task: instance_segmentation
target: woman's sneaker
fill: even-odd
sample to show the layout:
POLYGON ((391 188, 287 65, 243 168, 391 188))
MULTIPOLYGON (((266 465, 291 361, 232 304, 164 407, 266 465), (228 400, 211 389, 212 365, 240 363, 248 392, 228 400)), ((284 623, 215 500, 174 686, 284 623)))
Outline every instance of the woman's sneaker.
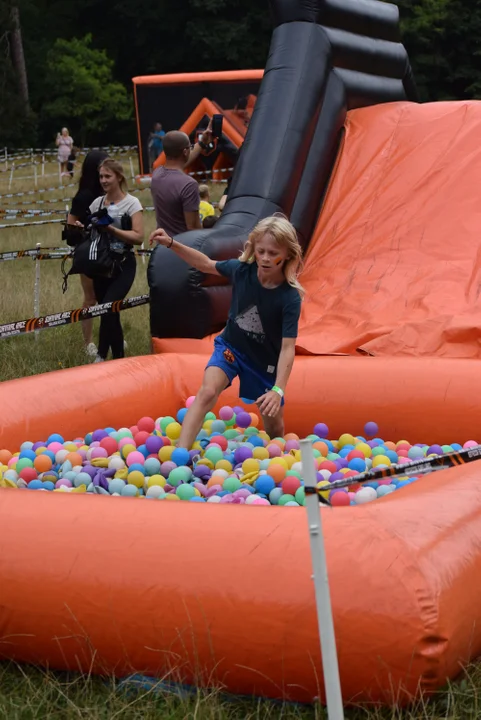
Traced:
POLYGON ((95 357, 97 354, 97 346, 92 342, 85 347, 85 354, 90 357, 95 357))
POLYGON ((96 363, 104 362, 105 360, 105 359, 101 357, 98 353, 93 362, 96 363))

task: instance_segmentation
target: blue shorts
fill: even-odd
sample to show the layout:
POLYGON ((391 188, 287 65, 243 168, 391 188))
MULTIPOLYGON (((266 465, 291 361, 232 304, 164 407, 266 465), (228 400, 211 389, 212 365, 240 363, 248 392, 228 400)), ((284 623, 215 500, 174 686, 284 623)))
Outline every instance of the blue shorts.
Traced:
MULTIPOLYGON (((275 379, 266 374, 261 373, 250 365, 248 360, 240 353, 232 348, 224 341, 222 337, 217 337, 214 341, 214 351, 206 367, 218 367, 224 372, 228 379, 228 387, 238 375, 240 383, 240 397, 247 404, 255 403, 258 398, 266 392, 270 390, 275 383, 275 379)), ((284 397, 280 403, 284 405, 284 397)))

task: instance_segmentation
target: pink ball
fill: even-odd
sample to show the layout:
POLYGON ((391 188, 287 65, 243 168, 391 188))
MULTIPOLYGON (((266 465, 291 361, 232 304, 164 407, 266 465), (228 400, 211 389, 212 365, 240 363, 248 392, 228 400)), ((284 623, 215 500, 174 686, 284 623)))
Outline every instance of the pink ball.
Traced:
POLYGON ((54 441, 47 446, 47 449, 54 453, 55 454, 60 450, 64 449, 64 447, 61 443, 54 441))
POLYGON ((186 401, 185 406, 188 408, 190 408, 193 403, 195 399, 195 396, 190 396, 186 401))
POLYGON ((379 479, 378 484, 379 486, 390 485, 392 481, 392 478, 385 478, 380 480, 379 479))
POLYGON ((138 421, 137 426, 139 431, 143 431, 148 433, 152 433, 155 428, 155 421, 150 416, 145 416, 138 421))
POLYGON ((167 478, 171 471, 176 467, 177 467, 175 463, 171 461, 166 461, 161 464, 161 469, 160 471, 162 475, 166 478, 167 478))
POLYGON ((479 446, 478 445, 478 443, 476 441, 472 440, 469 440, 464 443, 463 448, 466 449, 467 449, 479 446))
POLYGON ((59 479, 55 484, 55 488, 59 488, 63 486, 66 487, 72 487, 72 484, 70 480, 66 479, 59 479))
POLYGON ((137 425, 133 425, 135 426, 131 426, 129 429, 132 434, 133 438, 139 431, 139 429, 137 425))
POLYGON ((202 484, 204 483, 194 482, 193 485, 193 487, 197 489, 200 492, 201 496, 205 497, 206 495, 207 489, 205 485, 202 484))
POLYGON ((120 439, 118 443, 118 448, 120 449, 126 445, 134 445, 136 448, 136 444, 133 438, 129 437, 123 437, 125 438, 120 439))
POLYGON ((348 495, 350 499, 350 500, 354 500, 355 498, 355 493, 350 491, 349 490, 348 495))
POLYGON ((234 413, 233 409, 229 406, 223 406, 219 411, 219 418, 225 421, 231 420, 234 414, 234 413))
POLYGON ((8 462, 7 467, 8 465, 8 468, 14 467, 19 459, 19 457, 17 456, 13 456, 8 462))
POLYGON ((399 465, 411 463, 412 461, 410 458, 403 455, 399 455, 398 458, 397 464, 401 464, 399 465))
POLYGON ((145 462, 145 458, 143 454, 141 452, 137 451, 132 451, 127 455, 126 462, 129 467, 134 464, 142 464, 142 466, 145 462))
POLYGON ((112 455, 113 453, 117 451, 118 447, 117 442, 114 438, 108 436, 101 439, 100 443, 100 447, 105 449, 108 455, 112 455))
POLYGON ((251 504, 254 505, 265 505, 269 506, 270 504, 270 502, 266 499, 258 497, 253 500, 251 504))
POLYGON ((268 447, 266 448, 269 453, 269 457, 271 458, 275 457, 279 457, 282 455, 282 451, 280 447, 276 444, 272 443, 266 446, 268 447))
POLYGON ((291 452, 291 450, 295 450, 299 449, 300 446, 298 441, 294 439, 290 440, 288 440, 285 445, 284 451, 287 453, 291 452))
POLYGON ((108 453, 106 449, 102 447, 96 447, 91 450, 90 456, 92 459, 99 458, 106 458, 108 457, 108 453))
POLYGON ((87 458, 87 451, 82 449, 78 449, 80 450, 77 450, 78 454, 81 456, 83 461, 85 461, 87 458))
POLYGON ((149 433, 145 431, 140 431, 134 436, 136 446, 138 447, 141 445, 145 444, 147 439, 150 437, 149 433))

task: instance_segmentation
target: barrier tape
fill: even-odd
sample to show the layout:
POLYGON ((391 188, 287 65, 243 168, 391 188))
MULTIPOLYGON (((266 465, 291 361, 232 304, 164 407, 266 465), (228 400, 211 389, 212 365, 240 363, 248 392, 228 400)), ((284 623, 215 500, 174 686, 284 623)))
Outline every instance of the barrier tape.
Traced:
MULTIPOLYGON (((70 197, 65 197, 63 198, 55 198, 43 200, 37 200, 39 199, 32 200, 20 201, 16 204, 21 205, 38 205, 70 202, 74 198, 70 197)), ((0 212, 10 211, 12 208, 7 204, 4 208, 0 208, 0 212)), ((59 189, 55 188, 57 190, 59 189)))
MULTIPOLYGON (((34 154, 43 154, 56 156, 58 152, 58 148, 48 148, 14 149, 12 152, 6 151, 6 159, 13 158, 18 159, 30 157, 34 154)), ((101 150, 120 153, 131 151, 137 151, 138 149, 137 145, 131 146, 124 146, 95 147, 89 148, 79 148, 76 154, 78 155, 82 155, 86 154, 92 150, 101 150)), ((0 152, 0 158, 1 156, 1 150, 0 152)), ((4 153, 4 159, 5 157, 5 151, 4 153)))
POLYGON ((0 217, 12 215, 10 216, 16 216, 15 217, 19 215, 28 217, 41 216, 48 216, 56 214, 65 214, 65 209, 36 209, 4 208, 0 208, 0 217))
MULTIPOLYGON (((24 191, 15 193, 9 193, 0 195, 0 199, 19 197, 44 193, 48 192, 57 191, 60 189, 58 185, 53 187, 37 189, 28 191, 24 191)), ((68 183, 70 184, 63 185, 62 188, 78 187, 78 183, 68 183)))
POLYGON ((4 224, 0 224, 0 229, 5 229, 15 227, 23 227, 45 225, 52 224, 65 223, 65 219, 57 219, 53 220, 37 221, 26 222, 12 223, 4 224))
MULTIPOLYGON (((24 250, 19 250, 0 253, 0 262, 4 262, 17 259, 30 258, 37 260, 63 259, 72 255, 72 250, 68 247, 49 247, 45 248, 36 248, 24 250)), ((145 256, 150 255, 153 251, 150 249, 139 249, 133 252, 138 256, 145 256)))
POLYGON ((2 339, 49 328, 62 326, 93 318, 110 313, 118 313, 124 310, 150 303, 149 295, 142 295, 112 302, 100 304, 93 306, 71 310, 44 316, 6 324, 0 326, 0 339, 2 339))

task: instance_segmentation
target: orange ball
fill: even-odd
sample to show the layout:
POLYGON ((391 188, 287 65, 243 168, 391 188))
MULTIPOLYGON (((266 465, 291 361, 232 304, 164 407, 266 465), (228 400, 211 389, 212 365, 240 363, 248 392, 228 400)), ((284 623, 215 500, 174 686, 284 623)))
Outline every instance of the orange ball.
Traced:
POLYGON ((3 449, 1 450, 0 451, 0 465, 8 465, 8 463, 13 456, 11 452, 9 450, 3 449))
POLYGON ((82 456, 79 453, 75 452, 71 452, 67 455, 66 460, 70 461, 73 467, 78 466, 82 466, 83 462, 82 456))
POLYGON ((249 413, 249 414, 251 418, 251 426, 256 427, 258 427, 259 423, 259 416, 254 413, 249 413))
POLYGON ((280 484, 284 479, 286 475, 286 469, 283 465, 279 464, 274 464, 270 463, 267 469, 267 474, 277 483, 275 484, 280 484))
POLYGON ((34 459, 33 464, 35 469, 40 473, 46 472, 51 469, 53 464, 51 459, 48 455, 44 454, 40 454, 34 459))
POLYGON ((327 455, 329 451, 328 446, 322 441, 318 441, 314 443, 313 444, 313 449, 315 449, 319 451, 324 458, 328 456, 327 455))
POLYGON ((384 444, 387 449, 391 450, 396 451, 396 446, 394 442, 390 441, 386 441, 384 444))
POLYGON ((278 438, 271 440, 271 444, 275 444, 276 445, 282 450, 283 450, 285 446, 285 441, 282 439, 278 438))
POLYGON ((285 439, 286 441, 291 440, 298 440, 300 439, 298 435, 295 433, 289 433, 285 435, 285 439))

